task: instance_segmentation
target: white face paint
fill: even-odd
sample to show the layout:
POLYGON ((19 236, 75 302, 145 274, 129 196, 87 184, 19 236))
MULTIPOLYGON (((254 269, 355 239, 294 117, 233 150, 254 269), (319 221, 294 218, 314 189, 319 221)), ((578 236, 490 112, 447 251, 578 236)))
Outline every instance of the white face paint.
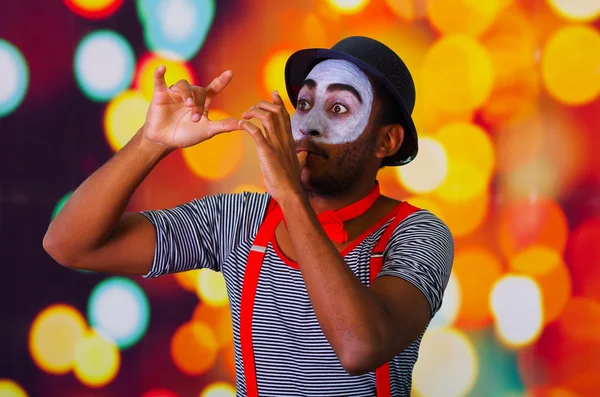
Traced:
POLYGON ((309 135, 315 143, 336 144, 341 144, 355 141, 364 131, 368 123, 373 101, 373 95, 371 83, 365 73, 352 63, 344 60, 326 60, 316 65, 305 79, 312 80, 317 84, 312 89, 309 83, 303 86, 298 96, 297 108, 292 118, 292 130, 294 139, 298 141, 309 135), (354 87, 362 99, 362 103, 350 90, 344 89, 343 85, 354 87), (311 134, 311 130, 317 132, 311 134))

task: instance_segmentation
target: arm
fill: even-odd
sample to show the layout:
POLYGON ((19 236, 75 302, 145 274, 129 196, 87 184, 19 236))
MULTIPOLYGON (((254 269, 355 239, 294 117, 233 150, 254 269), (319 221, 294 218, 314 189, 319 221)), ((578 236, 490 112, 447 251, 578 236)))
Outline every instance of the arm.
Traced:
POLYGON ((132 274, 146 274, 151 266, 156 246, 156 232, 151 222, 141 214, 124 212, 132 194, 157 163, 174 149, 192 146, 210 138, 217 134, 238 129, 237 120, 231 119, 211 122, 208 118, 208 108, 213 98, 228 85, 232 77, 231 72, 225 72, 205 88, 192 86, 182 79, 171 88, 167 88, 164 78, 166 70, 162 65, 156 70, 154 78, 155 89, 144 125, 124 148, 92 175, 76 190, 50 225, 43 241, 44 249, 58 262, 69 267, 97 271, 132 274))
MULTIPOLYGON (((369 288, 363 285, 350 269, 321 228, 313 211, 304 199, 292 196, 289 201, 281 203, 290 236, 315 313, 324 332, 345 369, 352 375, 362 374, 373 370, 392 359, 421 335, 441 302, 441 297, 449 276, 453 252, 448 250, 452 240, 446 228, 439 222, 433 222, 436 228, 429 230, 430 237, 422 238, 422 233, 417 239, 410 237, 392 244, 393 251, 386 254, 386 262, 379 276, 369 288), (411 258, 402 258, 403 252, 421 250, 411 258), (437 263, 437 258, 443 258, 445 262, 437 263), (300 247, 312 247, 308 251, 300 247)), ((398 233, 394 234, 398 241, 398 233)))
POLYGON ((65 266, 82 269, 120 273, 145 274, 151 265, 154 253, 156 236, 154 226, 141 214, 131 213, 123 213, 133 193, 158 162, 168 154, 171 150, 146 139, 140 130, 125 147, 103 166, 94 173, 76 190, 50 225, 43 241, 44 249, 59 263, 65 266))

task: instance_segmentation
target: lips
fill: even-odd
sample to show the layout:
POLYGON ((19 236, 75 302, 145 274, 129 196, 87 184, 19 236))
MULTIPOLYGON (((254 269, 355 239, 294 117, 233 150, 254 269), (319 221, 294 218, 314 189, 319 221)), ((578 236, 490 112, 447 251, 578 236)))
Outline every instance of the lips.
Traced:
POLYGON ((296 152, 297 154, 301 152, 306 152, 310 155, 315 155, 323 157, 326 157, 326 155, 320 151, 316 149, 310 145, 303 144, 299 144, 296 148, 296 152))

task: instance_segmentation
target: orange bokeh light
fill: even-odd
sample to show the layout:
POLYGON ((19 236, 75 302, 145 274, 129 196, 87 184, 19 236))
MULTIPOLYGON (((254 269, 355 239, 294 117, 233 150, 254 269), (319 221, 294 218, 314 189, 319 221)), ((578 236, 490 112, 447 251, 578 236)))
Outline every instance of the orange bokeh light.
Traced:
POLYGON ((441 218, 448 226, 454 237, 463 237, 472 233, 480 227, 486 219, 488 214, 490 203, 490 195, 488 191, 483 192, 485 193, 479 195, 472 199, 465 201, 449 201, 437 200, 436 202, 442 215, 441 218))
POLYGON ((182 372, 189 375, 198 375, 207 372, 213 365, 216 359, 218 351, 218 345, 216 337, 214 333, 208 325, 197 321, 193 321, 184 324, 178 328, 173 336, 170 349, 172 358, 177 368, 182 372))
POLYGON ((229 306, 213 306, 200 302, 195 309, 192 316, 192 321, 196 321, 204 323, 210 327, 214 332, 219 347, 222 348, 232 343, 233 339, 232 321, 229 306))
POLYGON ((531 197, 533 198, 516 201, 505 206, 502 210, 498 233, 500 247, 506 258, 511 258, 523 249, 535 244, 550 248, 563 255, 569 231, 566 217, 561 207, 555 202, 546 198, 531 197))
POLYGON ((178 284, 184 289, 188 291, 195 292, 197 286, 199 273, 199 269, 192 270, 183 272, 174 273, 173 276, 178 284))
POLYGON ((503 273, 503 266, 499 258, 487 249, 482 247, 470 247, 457 252, 453 265, 453 271, 459 283, 461 294, 461 304, 455 326, 464 328, 475 329, 483 328, 492 322, 492 316, 489 303, 490 293, 494 284, 503 273))

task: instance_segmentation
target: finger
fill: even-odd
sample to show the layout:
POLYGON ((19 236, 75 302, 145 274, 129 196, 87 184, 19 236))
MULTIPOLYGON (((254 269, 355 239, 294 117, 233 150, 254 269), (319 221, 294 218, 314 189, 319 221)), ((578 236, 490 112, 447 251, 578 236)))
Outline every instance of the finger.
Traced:
POLYGON ((266 101, 259 101, 253 108, 265 111, 273 115, 273 128, 269 131, 270 135, 272 130, 278 141, 284 145, 290 146, 290 142, 293 140, 291 132, 291 124, 286 123, 286 118, 284 114, 285 110, 282 106, 266 101))
POLYGON ((279 93, 276 89, 273 93, 273 103, 276 105, 280 106, 282 109, 283 117, 286 125, 291 133, 291 120, 290 115, 285 106, 284 102, 279 93))
POLYGON ((238 124, 241 128, 249 133, 259 148, 264 148, 269 147, 269 145, 261 131, 258 127, 248 121, 240 120, 238 124))
POLYGON ((166 67, 163 65, 161 65, 155 70, 154 75, 154 92, 163 92, 167 90, 168 88, 165 81, 166 67))
POLYGON ((192 93, 191 86, 188 81, 181 79, 169 88, 173 91, 179 94, 184 104, 189 107, 194 107, 194 98, 192 93))
POLYGON ((205 109, 209 107, 212 101, 220 92, 224 90, 231 81, 233 77, 233 73, 231 70, 227 70, 220 75, 211 82, 206 88, 207 93, 204 105, 205 109))
POLYGON ((195 86, 190 86, 190 90, 193 98, 192 115, 191 113, 192 121, 199 121, 203 114, 208 115, 207 110, 204 105, 206 97, 206 91, 203 87, 195 86))
POLYGON ((304 168, 306 165, 306 164, 308 153, 304 151, 298 153, 297 156, 300 167, 300 169, 304 168))
POLYGON ((242 117, 247 120, 254 118, 258 119, 262 124, 265 131, 266 139, 270 144, 273 142, 277 142, 278 145, 281 146, 277 131, 278 127, 276 124, 276 116, 270 111, 259 108, 257 104, 248 111, 243 114, 242 117))
POLYGON ((231 118, 226 119, 213 121, 208 121, 207 131, 211 137, 218 134, 228 132, 235 131, 241 129, 239 124, 242 120, 231 118))

